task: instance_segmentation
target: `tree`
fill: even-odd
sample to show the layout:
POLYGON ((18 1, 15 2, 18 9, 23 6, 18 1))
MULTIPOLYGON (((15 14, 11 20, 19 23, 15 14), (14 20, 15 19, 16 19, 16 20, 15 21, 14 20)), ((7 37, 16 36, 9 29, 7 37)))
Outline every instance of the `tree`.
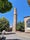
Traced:
POLYGON ((28 4, 30 5, 30 0, 28 0, 28 4))
MULTIPOLYGON (((12 3, 7 0, 0 0, 0 13, 4 13, 12 9, 12 3)), ((4 18, 0 18, 0 31, 4 30, 8 30, 9 28, 9 23, 7 19, 3 17, 4 18)))
POLYGON ((7 31, 9 27, 9 22, 6 18, 2 17, 4 18, 0 18, 0 31, 6 30, 7 31))
POLYGON ((20 22, 20 30, 23 31, 24 31, 24 22, 20 22))
POLYGON ((7 12, 7 11, 11 10, 12 6, 12 3, 10 2, 7 1, 9 0, 0 0, 0 12, 3 13, 7 12))
POLYGON ((20 29, 20 22, 18 22, 17 25, 16 30, 19 31, 20 29))
POLYGON ((17 23, 17 25, 16 30, 20 31, 24 31, 24 22, 21 22, 17 23))

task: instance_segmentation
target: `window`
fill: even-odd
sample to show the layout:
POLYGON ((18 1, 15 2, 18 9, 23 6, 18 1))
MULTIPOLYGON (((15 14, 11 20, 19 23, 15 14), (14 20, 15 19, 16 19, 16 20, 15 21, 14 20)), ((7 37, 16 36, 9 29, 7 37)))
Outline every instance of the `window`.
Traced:
POLYGON ((30 28, 30 19, 28 19, 26 23, 28 28, 29 26, 30 28))

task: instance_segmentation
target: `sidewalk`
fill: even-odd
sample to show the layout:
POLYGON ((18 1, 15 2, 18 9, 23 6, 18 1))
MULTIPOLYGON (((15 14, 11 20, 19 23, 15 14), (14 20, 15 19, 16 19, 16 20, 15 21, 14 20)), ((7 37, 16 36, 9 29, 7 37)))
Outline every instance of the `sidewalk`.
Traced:
POLYGON ((21 32, 17 31, 16 34, 17 36, 21 37, 30 38, 30 33, 21 32))

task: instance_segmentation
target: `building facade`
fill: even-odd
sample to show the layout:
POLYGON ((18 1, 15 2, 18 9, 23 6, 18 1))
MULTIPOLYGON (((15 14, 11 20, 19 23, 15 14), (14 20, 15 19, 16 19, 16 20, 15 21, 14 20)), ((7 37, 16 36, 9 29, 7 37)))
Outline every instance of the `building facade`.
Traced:
POLYGON ((24 16, 24 20, 25 28, 25 32, 30 32, 30 16, 26 16, 25 18, 24 16))

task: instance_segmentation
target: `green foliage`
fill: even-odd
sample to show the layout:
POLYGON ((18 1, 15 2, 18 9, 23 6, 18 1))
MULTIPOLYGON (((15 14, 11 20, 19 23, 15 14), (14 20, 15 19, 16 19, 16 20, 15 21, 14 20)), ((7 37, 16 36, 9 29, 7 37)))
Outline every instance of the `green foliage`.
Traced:
POLYGON ((17 23, 17 25, 16 30, 20 31, 24 31, 24 22, 21 22, 17 23))
POLYGON ((0 31, 6 30, 7 31, 9 27, 9 23, 7 19, 3 17, 4 18, 0 18, 0 31))
POLYGON ((20 23, 21 22, 17 23, 17 25, 16 30, 20 30, 20 23))
POLYGON ((3 13, 7 12, 7 11, 11 10, 12 6, 12 3, 10 2, 7 1, 9 0, 0 0, 0 12, 3 13))

